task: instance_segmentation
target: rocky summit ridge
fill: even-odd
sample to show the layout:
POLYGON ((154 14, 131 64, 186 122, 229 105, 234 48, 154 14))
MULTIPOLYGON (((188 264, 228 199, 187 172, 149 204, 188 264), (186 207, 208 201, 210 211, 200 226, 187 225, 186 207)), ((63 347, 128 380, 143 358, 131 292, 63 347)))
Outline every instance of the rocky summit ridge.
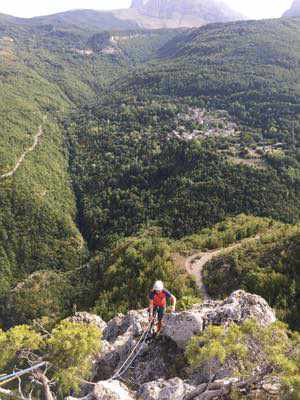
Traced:
POLYGON ((133 0, 131 8, 139 11, 142 15, 146 15, 150 17, 171 19, 170 18, 177 16, 181 18, 185 18, 188 16, 196 16, 208 22, 212 22, 218 20, 223 22, 238 18, 242 18, 242 16, 235 12, 223 2, 214 0, 209 2, 204 0, 133 0))
POLYGON ((233 10, 223 2, 216 0, 212 0, 208 1, 204 0, 133 0, 130 9, 126 10, 119 10, 114 14, 121 19, 134 19, 142 28, 169 28, 192 27, 198 27, 205 24, 215 22, 225 22, 244 19, 242 15, 233 10))
POLYGON ((283 17, 296 17, 300 16, 300 0, 294 0, 291 6, 291 8, 284 13, 283 17))
POLYGON ((117 31, 135 29, 187 28, 198 27, 206 24, 216 22, 226 22, 244 19, 244 17, 230 8, 224 3, 218 0, 133 0, 130 8, 107 11, 84 9, 77 9, 58 13, 51 15, 42 16, 31 18, 18 18, 0 13, 0 22, 11 23, 15 25, 34 26, 39 26, 51 25, 60 30, 64 26, 85 31, 86 30, 100 31, 111 30, 117 31))
MULTIPOLYGON (((111 376, 118 369, 137 342, 148 322, 147 310, 131 311, 126 315, 120 314, 107 323, 97 316, 86 313, 78 313, 70 319, 75 322, 83 322, 87 324, 95 324, 103 331, 103 341, 102 352, 93 360, 93 375, 92 380, 96 384, 86 386, 83 390, 83 396, 79 400, 184 400, 214 377, 214 384, 210 386, 213 392, 219 382, 229 382, 233 379, 230 365, 224 365, 212 364, 206 371, 190 372, 184 360, 184 351, 188 342, 193 336, 201 333, 210 325, 222 325, 226 326, 231 323, 241 324, 248 319, 254 319, 262 326, 267 326, 277 320, 274 313, 265 300, 259 296, 239 290, 223 301, 206 300, 201 304, 194 305, 191 309, 166 316, 165 326, 159 339, 144 343, 142 350, 130 369, 120 379, 110 380, 111 376)), ((264 390, 276 391, 276 384, 265 383, 264 390)))

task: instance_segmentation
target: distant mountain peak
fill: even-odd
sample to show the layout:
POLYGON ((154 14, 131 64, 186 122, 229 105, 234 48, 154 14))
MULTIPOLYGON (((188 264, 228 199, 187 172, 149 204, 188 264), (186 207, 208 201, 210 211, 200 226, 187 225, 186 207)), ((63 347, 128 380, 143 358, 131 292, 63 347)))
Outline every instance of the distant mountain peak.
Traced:
POLYGON ((135 29, 190 28, 199 27, 208 23, 227 22, 245 19, 242 15, 237 13, 220 0, 132 0, 131 7, 127 9, 104 11, 99 11, 84 9, 77 9, 50 15, 26 19, 16 18, 0 14, 0 22, 5 22, 30 25, 31 24, 40 24, 57 26, 61 28, 63 26, 76 26, 80 30, 120 30, 135 29))
POLYGON ((184 20, 191 20, 198 19, 200 26, 200 21, 205 22, 225 22, 239 19, 243 19, 243 16, 234 11, 223 2, 218 0, 138 0, 132 0, 131 8, 137 11, 142 15, 149 17, 156 18, 184 20))
POLYGON ((290 9, 283 14, 283 17, 293 17, 300 16, 300 0, 294 0, 290 9))
POLYGON ((140 8, 144 6, 147 2, 147 0, 132 0, 131 8, 139 9, 140 8))

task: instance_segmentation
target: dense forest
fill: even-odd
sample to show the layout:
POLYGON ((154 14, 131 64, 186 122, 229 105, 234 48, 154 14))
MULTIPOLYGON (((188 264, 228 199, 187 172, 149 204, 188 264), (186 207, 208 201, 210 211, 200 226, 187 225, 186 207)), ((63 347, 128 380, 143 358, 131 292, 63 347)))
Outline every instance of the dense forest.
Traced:
MULTIPOLYGON (((213 24, 193 30, 128 30, 82 29, 68 24, 53 28, 52 24, 18 24, 8 18, 0 17, 0 100, 1 110, 0 177, 12 171, 19 159, 33 144, 38 131, 42 132, 33 151, 28 153, 15 173, 0 180, 0 319, 5 328, 42 319, 48 327, 71 313, 74 308, 95 310, 106 319, 131 307, 146 305, 145 292, 155 277, 164 279, 181 300, 180 307, 185 308, 201 295, 184 270, 177 269, 173 261, 174 253, 222 247, 266 230, 277 230, 285 224, 298 224, 300 208, 299 101, 299 19, 213 24), (132 301, 123 300, 129 285, 132 291, 132 301), (247 214, 236 222, 236 215, 247 214)), ((265 296, 279 311, 279 316, 297 329, 294 318, 299 282, 294 278, 296 250, 290 254, 289 244, 296 236, 291 237, 290 228, 280 236, 274 235, 274 251, 278 256, 278 265, 287 262, 288 276, 278 280, 279 292, 289 292, 275 300, 258 278, 250 284, 244 274, 217 295, 222 296, 239 285, 265 296), (288 261, 279 261, 284 248, 288 253, 288 261)), ((266 261, 266 274, 279 273, 269 257, 273 251, 258 245, 255 261, 260 276, 260 257, 266 261)), ((219 274, 207 276, 209 291, 218 284, 219 274)), ((236 263, 239 273, 249 261, 243 258, 236 263)))
MULTIPOLYGON (((220 148, 227 148, 222 138, 206 138, 200 134, 198 138, 191 140, 183 140, 174 136, 173 131, 182 121, 176 122, 178 114, 184 114, 183 100, 169 100, 164 103, 160 100, 139 102, 135 97, 128 103, 123 97, 120 104, 99 107, 90 113, 96 116, 95 120, 89 118, 87 124, 79 118, 71 127, 72 147, 72 171, 75 177, 75 187, 79 203, 79 223, 91 249, 97 249, 118 236, 132 235, 142 226, 150 223, 160 226, 166 236, 181 237, 195 232, 204 227, 213 225, 228 215, 235 215, 243 212, 256 215, 272 217, 287 222, 295 222, 299 217, 299 180, 291 178, 285 169, 266 161, 266 167, 261 169, 231 164, 220 148)), ((189 119, 186 124, 194 124, 189 119)))
POLYGON ((237 22, 228 24, 212 24, 196 29, 182 33, 169 42, 158 51, 158 61, 137 70, 116 82, 115 87, 135 93, 147 93, 183 96, 193 96, 202 99, 209 108, 226 109, 245 124, 266 130, 279 131, 286 134, 288 142, 295 144, 296 138, 291 137, 292 128, 291 122, 295 123, 295 128, 299 136, 299 56, 300 52, 299 35, 299 18, 292 19, 237 22))
POLYGON ((249 243, 227 255, 223 255, 213 261, 206 266, 205 275, 205 281, 208 287, 210 294, 214 297, 222 297, 231 292, 237 288, 241 288, 258 294, 264 297, 272 306, 276 308, 278 317, 285 320, 295 329, 299 329, 299 309, 300 285, 299 266, 300 244, 300 230, 299 226, 289 226, 272 229, 269 233, 262 235, 259 241, 249 243))
MULTIPOLYGON (((193 29, 139 29, 136 22, 120 20, 112 13, 91 12, 83 10, 25 21, 0 14, 0 373, 25 368, 41 360, 49 364, 28 378, 6 384, 10 394, 19 392, 22 399, 44 397, 49 399, 86 394, 93 371, 111 376, 108 364, 115 362, 112 373, 138 339, 127 330, 131 323, 143 332, 139 311, 127 312, 148 307, 148 291, 159 278, 177 298, 177 313, 167 316, 176 321, 174 332, 186 321, 185 334, 191 324, 192 332, 184 351, 171 336, 147 340, 146 351, 136 361, 143 374, 160 365, 159 376, 192 378, 207 389, 217 377, 213 370, 217 364, 233 371, 234 382, 252 382, 258 370, 265 386, 277 387, 285 400, 297 400, 299 391, 300 205, 300 18, 211 24, 193 29), (259 318, 244 320, 243 313, 249 311, 259 318)), ((130 378, 132 392, 137 387, 130 378)))

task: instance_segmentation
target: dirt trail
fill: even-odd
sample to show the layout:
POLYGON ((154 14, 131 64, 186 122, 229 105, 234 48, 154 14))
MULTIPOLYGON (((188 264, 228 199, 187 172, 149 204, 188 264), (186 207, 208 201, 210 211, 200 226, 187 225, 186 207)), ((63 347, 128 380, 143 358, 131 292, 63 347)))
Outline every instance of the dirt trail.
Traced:
POLYGON ((14 168, 10 171, 2 175, 0 175, 0 180, 13 176, 17 171, 23 162, 26 156, 35 149, 38 144, 39 140, 39 138, 43 135, 43 131, 42 126, 43 125, 39 126, 37 133, 34 138, 34 141, 31 147, 30 147, 26 150, 24 152, 18 160, 14 168))
POLYGON ((204 266, 214 258, 218 256, 222 253, 228 253, 233 250, 242 246, 243 244, 252 240, 256 240, 260 239, 260 235, 250 238, 245 239, 239 242, 229 246, 225 248, 218 249, 206 252, 198 252, 190 256, 185 259, 185 268, 189 275, 194 276, 196 283, 202 294, 204 299, 209 299, 210 297, 205 286, 203 282, 203 270, 204 266))

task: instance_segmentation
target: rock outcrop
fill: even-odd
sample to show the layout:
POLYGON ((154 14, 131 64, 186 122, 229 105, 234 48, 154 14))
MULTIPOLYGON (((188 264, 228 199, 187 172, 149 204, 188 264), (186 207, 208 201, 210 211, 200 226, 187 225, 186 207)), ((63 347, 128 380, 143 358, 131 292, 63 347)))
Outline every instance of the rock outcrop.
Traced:
POLYGON ((199 27, 208 23, 215 22, 226 22, 245 19, 242 15, 233 10, 224 2, 216 0, 133 0, 130 9, 113 11, 116 17, 126 21, 131 20, 135 21, 140 27, 148 29, 166 28, 195 27, 199 27))
POLYGON ((144 400, 166 400, 181 399, 187 394, 196 388, 195 387, 185 383, 179 378, 174 378, 167 381, 160 379, 156 381, 147 383, 141 386, 138 392, 139 397, 144 400))
POLYGON ((88 312, 78 312, 73 316, 69 318, 68 317, 68 321, 72 322, 89 324, 87 325, 93 324, 99 328, 103 333, 107 326, 107 325, 99 316, 87 313, 88 312))
POLYGON ((96 386, 94 388, 91 399, 96 400, 105 400, 103 399, 112 400, 134 400, 135 396, 133 398, 133 395, 124 384, 116 380, 112 380, 114 381, 108 381, 98 382, 96 386))
POLYGON ((229 382, 232 375, 230 365, 220 366, 217 362, 200 372, 190 375, 184 354, 185 347, 191 337, 202 332, 209 324, 227 325, 233 322, 240 324, 249 318, 255 318, 263 327, 276 321, 274 313, 265 300, 258 296, 240 290, 235 292, 224 301, 207 300, 202 304, 197 304, 190 310, 167 315, 165 319, 165 325, 159 339, 144 343, 138 356, 122 377, 126 381, 134 383, 138 389, 134 392, 130 391, 125 385, 116 380, 109 380, 130 353, 148 324, 148 317, 147 310, 131 311, 126 315, 120 314, 106 324, 101 318, 84 313, 77 313, 72 320, 88 323, 94 323, 103 330, 103 343, 101 352, 94 361, 92 381, 97 383, 91 387, 92 392, 82 400, 183 400, 184 396, 203 383, 209 381, 211 377, 229 382))
POLYGON ((92 390, 87 396, 79 398, 69 397, 65 400, 135 400, 136 396, 122 383, 116 380, 110 380, 112 381, 105 380, 107 381, 101 381, 94 385, 92 390))
POLYGON ((165 0, 133 0, 131 8, 135 9, 142 15, 155 18, 178 19, 179 15, 181 19, 187 18, 193 16, 198 18, 207 22, 225 22, 241 18, 243 17, 231 9, 226 4, 219 1, 211 0, 208 2, 205 0, 179 0, 175 1, 165 0))
POLYGON ((294 0, 294 1, 290 9, 283 14, 283 17, 299 17, 300 15, 300 0, 294 0))
POLYGON ((95 31, 108 31, 135 30, 139 28, 148 29, 175 28, 186 27, 186 28, 199 27, 208 23, 234 21, 246 18, 242 15, 230 8, 226 3, 218 0, 132 0, 131 8, 107 11, 100 11, 85 9, 72 10, 50 15, 31 18, 31 19, 18 18, 7 15, 1 15, 3 21, 14 24, 27 26, 29 23, 35 25, 51 25, 60 29, 54 29, 52 35, 67 35, 67 32, 62 32, 61 27, 62 22, 67 25, 95 31))
POLYGON ((162 334, 173 340, 180 347, 184 348, 192 336, 201 333, 205 327, 211 324, 218 325, 224 325, 233 322, 238 324, 243 323, 246 319, 253 318, 257 320, 264 326, 276 321, 276 316, 265 300, 259 296, 247 293, 244 291, 240 290, 235 292, 224 301, 216 301, 206 300, 203 304, 195 306, 190 310, 172 315, 168 315, 165 320, 166 324, 162 334))

